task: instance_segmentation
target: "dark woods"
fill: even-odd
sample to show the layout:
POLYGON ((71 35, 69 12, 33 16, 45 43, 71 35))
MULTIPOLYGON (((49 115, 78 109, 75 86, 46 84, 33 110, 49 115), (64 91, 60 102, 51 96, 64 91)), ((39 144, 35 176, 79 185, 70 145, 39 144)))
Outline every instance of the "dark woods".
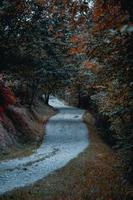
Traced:
POLYGON ((78 101, 78 106, 85 106, 95 111, 97 117, 100 116, 104 128, 103 135, 109 143, 114 144, 121 154, 123 159, 123 163, 128 166, 127 178, 132 179, 132 174, 133 126, 132 122, 133 116, 133 82, 132 78, 133 70, 133 55, 132 51, 133 41, 133 2, 124 0, 117 1, 111 0, 95 0, 92 4, 87 1, 72 1, 64 0, 56 1, 35 0, 31 1, 21 0, 3 0, 0 3, 0 68, 1 77, 0 94, 1 99, 0 104, 0 113, 4 112, 5 105, 13 104, 17 101, 22 104, 26 104, 31 107, 33 105, 36 98, 43 98, 48 105, 49 94, 54 94, 62 96, 69 96, 70 101, 74 96, 78 101), (10 102, 6 103, 7 96, 10 96, 10 102), (4 93, 5 87, 8 88, 4 93), (4 77, 4 86, 3 83, 3 75, 4 77), (14 91, 14 95, 11 91, 14 91))

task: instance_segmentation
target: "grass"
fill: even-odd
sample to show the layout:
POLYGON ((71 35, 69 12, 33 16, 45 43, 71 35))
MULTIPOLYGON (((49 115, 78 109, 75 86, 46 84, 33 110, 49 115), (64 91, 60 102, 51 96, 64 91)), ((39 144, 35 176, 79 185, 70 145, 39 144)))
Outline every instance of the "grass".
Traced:
POLYGON ((124 169, 121 164, 121 160, 117 154, 101 140, 94 125, 94 120, 92 116, 88 113, 85 114, 84 119, 89 129, 89 134, 90 144, 88 148, 75 159, 71 161, 68 165, 50 175, 46 178, 39 181, 31 186, 18 189, 4 195, 0 200, 131 200, 133 196, 132 187, 124 181, 122 176, 124 169))

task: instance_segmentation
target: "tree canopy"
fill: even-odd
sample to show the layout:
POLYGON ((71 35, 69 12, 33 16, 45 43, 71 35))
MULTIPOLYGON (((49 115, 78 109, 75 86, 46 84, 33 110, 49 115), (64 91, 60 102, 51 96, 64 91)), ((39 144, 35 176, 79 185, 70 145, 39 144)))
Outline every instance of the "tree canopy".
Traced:
POLYGON ((29 95, 28 101, 31 105, 35 96, 40 93, 45 95, 47 102, 49 94, 58 94, 65 90, 73 91, 77 94, 79 99, 85 95, 89 96, 88 108, 91 100, 97 109, 97 113, 103 116, 110 123, 106 134, 110 134, 118 141, 117 146, 124 154, 124 158, 127 162, 132 163, 130 155, 132 150, 133 130, 132 122, 133 114, 133 95, 132 91, 133 87, 133 82, 132 78, 133 70, 132 64, 133 60, 132 48, 133 44, 133 11, 132 9, 133 1, 129 0, 97 0, 93 1, 81 0, 26 0, 4 0, 0 2, 0 72, 10 76, 13 81, 17 79, 21 86, 21 91, 25 84, 29 95))

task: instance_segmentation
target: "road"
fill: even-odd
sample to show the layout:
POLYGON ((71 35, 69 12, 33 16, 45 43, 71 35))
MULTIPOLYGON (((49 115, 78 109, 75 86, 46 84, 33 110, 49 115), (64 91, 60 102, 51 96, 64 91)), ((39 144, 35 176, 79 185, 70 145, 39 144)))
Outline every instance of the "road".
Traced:
POLYGON ((55 116, 51 117, 49 121, 46 126, 46 134, 44 140, 42 144, 31 156, 20 158, 4 161, 0 161, 0 194, 3 194, 14 189, 21 187, 27 186, 47 176, 52 173, 56 170, 64 166, 71 160, 78 156, 78 154, 82 152, 89 145, 88 132, 86 125, 82 122, 82 118, 85 111, 74 107, 67 106, 61 101, 51 96, 50 101, 50 105, 58 109, 59 111, 55 116))

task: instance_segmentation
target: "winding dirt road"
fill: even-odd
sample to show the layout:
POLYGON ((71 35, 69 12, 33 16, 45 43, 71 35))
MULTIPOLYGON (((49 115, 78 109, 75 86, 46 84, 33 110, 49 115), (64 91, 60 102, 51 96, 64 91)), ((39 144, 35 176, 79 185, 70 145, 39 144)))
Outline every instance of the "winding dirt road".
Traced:
POLYGON ((71 160, 76 157, 80 153, 87 147, 89 143, 88 136, 88 131, 86 125, 82 121, 82 117, 85 111, 83 110, 65 105, 65 104, 52 96, 50 99, 50 105, 58 109, 59 113, 51 118, 47 124, 46 129, 46 135, 42 144, 31 156, 5 161, 0 161, 0 194, 4 194, 5 192, 10 191, 16 188, 20 187, 27 186, 47 176, 47 175, 64 166, 71 160))

